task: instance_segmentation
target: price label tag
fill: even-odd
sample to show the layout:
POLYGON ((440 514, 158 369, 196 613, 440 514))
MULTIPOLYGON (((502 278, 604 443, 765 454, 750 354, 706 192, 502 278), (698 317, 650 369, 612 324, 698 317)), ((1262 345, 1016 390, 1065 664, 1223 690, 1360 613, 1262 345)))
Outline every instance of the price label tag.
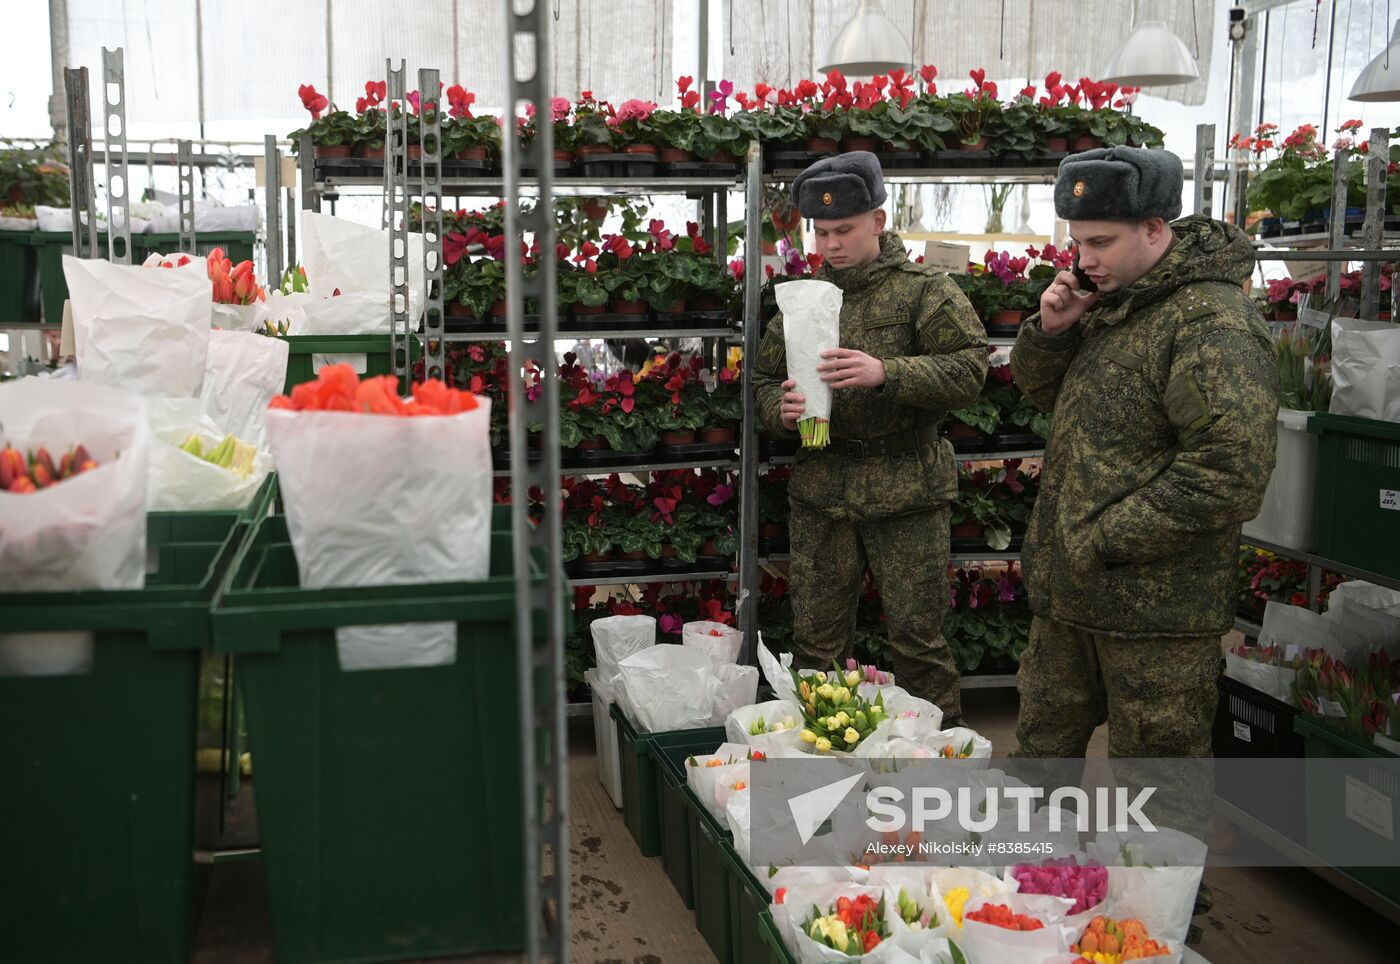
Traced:
POLYGON ((967 274, 971 246, 941 241, 930 241, 925 244, 924 257, 924 264, 942 272, 953 274, 967 274))
POLYGON ((1327 329, 1330 323, 1330 316, 1325 312, 1305 307, 1299 309, 1298 319, 1303 325, 1318 329, 1327 329))
POLYGON ((1233 733, 1235 738, 1244 742, 1252 742, 1251 728, 1248 724, 1237 721, 1233 721, 1233 733))
POLYGON ((1383 509, 1400 511, 1400 491, 1385 489, 1380 490, 1380 507, 1383 509))
POLYGON ((1352 776, 1346 776, 1345 781, 1345 814, 1348 819, 1390 841, 1394 842, 1393 806, 1391 798, 1352 776))
POLYGON ((1326 273, 1325 263, 1314 261, 1284 261, 1283 263, 1293 281, 1297 282, 1310 280, 1326 273))
POLYGON ((1346 712, 1340 703, 1319 696, 1318 699, 1319 708, 1324 716, 1341 718, 1346 716, 1346 712))
POLYGON ((1290 644, 1285 647, 1285 661, 1289 662, 1297 658, 1299 654, 1299 644, 1290 644))

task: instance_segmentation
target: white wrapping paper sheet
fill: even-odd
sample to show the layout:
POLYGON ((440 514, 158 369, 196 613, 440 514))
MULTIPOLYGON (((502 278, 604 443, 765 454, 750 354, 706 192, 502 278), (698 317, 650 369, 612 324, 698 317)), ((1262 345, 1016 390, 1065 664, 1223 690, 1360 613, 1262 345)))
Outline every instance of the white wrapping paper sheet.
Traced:
MULTIPOLYGON (((0 385, 0 421, 4 441, 25 452, 45 446, 57 465, 71 448, 82 443, 99 467, 31 494, 0 493, 0 592, 35 592, 82 589, 115 590, 143 588, 146 575, 146 497, 149 437, 144 400, 115 388, 73 381, 30 378, 0 385)), ((59 675, 86 671, 92 664, 92 636, 87 633, 0 633, 0 675, 59 675)))
MULTIPOLYGON (((475 411, 436 417, 391 417, 339 412, 270 410, 266 418, 270 446, 276 462, 290 535, 303 587, 375 586, 482 580, 489 576, 492 493, 492 465, 489 448, 490 401, 482 396, 475 411)), ((337 630, 338 650, 343 670, 452 664, 457 656, 455 623, 417 624, 348 627, 337 630)))
POLYGON ((188 266, 172 270, 119 265, 99 260, 86 260, 64 255, 63 264, 72 306, 76 358, 81 380, 116 386, 147 397, 200 397, 210 332, 211 290, 205 258, 193 258, 188 266))
POLYGON ((266 414, 271 399, 281 393, 285 384, 289 353, 286 340, 241 332, 213 331, 210 335, 202 397, 205 412, 219 428, 263 449, 267 447, 266 414))
POLYGON ((805 417, 830 418, 832 389, 821 380, 816 368, 822 362, 821 352, 840 347, 840 316, 843 295, 841 289, 828 282, 813 280, 796 280, 774 286, 774 293, 783 318, 788 377, 796 382, 796 391, 805 397, 805 417))

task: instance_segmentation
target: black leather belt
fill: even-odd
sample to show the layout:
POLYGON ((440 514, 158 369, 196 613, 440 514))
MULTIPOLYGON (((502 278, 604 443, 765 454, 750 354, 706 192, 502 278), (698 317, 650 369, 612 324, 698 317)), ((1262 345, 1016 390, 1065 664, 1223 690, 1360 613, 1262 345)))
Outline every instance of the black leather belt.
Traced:
POLYGON ((917 452, 924 446, 938 441, 940 436, 936 425, 925 425, 918 428, 869 439, 834 439, 828 444, 827 451, 858 461, 878 457, 901 457, 917 452))

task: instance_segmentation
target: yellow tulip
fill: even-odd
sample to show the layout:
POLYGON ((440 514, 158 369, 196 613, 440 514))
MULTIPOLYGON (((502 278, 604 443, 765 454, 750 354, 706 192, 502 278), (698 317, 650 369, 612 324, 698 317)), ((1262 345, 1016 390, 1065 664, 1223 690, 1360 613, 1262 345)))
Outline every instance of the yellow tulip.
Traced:
POLYGON ((835 732, 840 726, 840 725, 835 717, 827 717, 825 724, 828 732, 835 732))
POLYGON ((821 737, 816 740, 815 745, 815 749, 820 752, 829 752, 832 746, 831 741, 825 737, 821 737))
POLYGON ((832 687, 830 683, 824 683, 815 690, 817 694, 822 700, 832 701, 837 691, 832 687))
POLYGON ((810 744, 816 742, 817 738, 815 734, 812 730, 804 728, 800 734, 802 741, 810 744))
POLYGON ((851 671, 846 674, 846 685, 853 688, 859 685, 863 678, 862 674, 858 671, 851 671))
POLYGON ((838 705, 844 705, 850 702, 851 698, 851 694, 849 689, 843 686, 835 690, 833 700, 838 705))
POLYGON ((853 728, 847 728, 844 734, 844 741, 848 744, 852 745, 859 742, 860 736, 858 732, 853 728))

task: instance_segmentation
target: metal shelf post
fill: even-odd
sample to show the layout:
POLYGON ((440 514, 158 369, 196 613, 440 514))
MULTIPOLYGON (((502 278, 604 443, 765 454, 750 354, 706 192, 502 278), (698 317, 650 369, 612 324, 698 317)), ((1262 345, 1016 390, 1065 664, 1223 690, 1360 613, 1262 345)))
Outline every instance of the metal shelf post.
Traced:
MULTIPOLYGON (((98 258, 96 215, 91 136, 91 123, 88 67, 66 68, 64 73, 70 154, 70 206, 74 254, 79 258, 94 259, 98 258)), ((56 319, 45 319, 51 323, 56 319)))
POLYGON ((526 299, 538 298, 541 347, 550 346, 557 334, 557 298, 555 248, 556 224, 552 200, 553 126, 543 122, 531 143, 520 145, 512 121, 522 103, 534 105, 540 118, 550 117, 550 6, 536 0, 528 12, 518 14, 514 0, 502 0, 506 126, 503 139, 506 251, 516 251, 529 232, 545 254, 534 277, 524 278, 520 258, 506 258, 506 297, 510 352, 509 430, 512 473, 512 518, 518 671, 521 689, 525 904, 529 960, 566 963, 570 949, 569 850, 563 575, 555 560, 562 541, 559 388, 556 378, 544 378, 541 397, 529 402, 524 369, 529 348, 523 340, 526 299), (523 168, 537 169, 541 202, 527 209, 520 203, 523 168), (544 423, 543 458, 529 459, 528 424, 537 421, 544 423), (530 520, 530 490, 544 494, 543 521, 537 526, 530 520), (545 572, 537 578, 530 569, 534 559, 544 559, 545 572))
POLYGON ((107 179, 108 255, 110 261, 127 265, 131 264, 129 192, 124 85, 123 48, 113 50, 103 48, 104 164, 107 179))

